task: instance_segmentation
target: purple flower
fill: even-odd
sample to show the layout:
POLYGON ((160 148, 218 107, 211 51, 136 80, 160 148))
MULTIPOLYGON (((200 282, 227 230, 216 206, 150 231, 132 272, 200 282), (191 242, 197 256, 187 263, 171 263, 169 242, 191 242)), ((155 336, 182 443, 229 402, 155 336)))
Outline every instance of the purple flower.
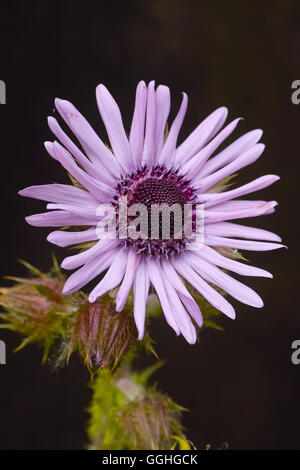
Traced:
POLYGON ((178 136, 187 108, 187 96, 184 92, 181 105, 166 137, 165 129, 170 109, 170 92, 168 87, 161 85, 155 89, 153 80, 147 87, 142 80, 137 86, 135 106, 129 138, 124 131, 120 109, 104 85, 98 85, 96 92, 98 107, 108 134, 111 149, 104 144, 86 120, 69 101, 55 99, 56 108, 78 140, 80 147, 71 140, 52 116, 48 118, 49 127, 59 141, 44 143, 48 153, 64 167, 74 179, 75 185, 53 184, 29 187, 21 191, 20 195, 48 201, 47 212, 26 217, 27 222, 33 226, 78 227, 77 231, 54 231, 47 237, 50 242, 62 247, 94 241, 93 247, 64 259, 61 267, 72 270, 77 269, 66 281, 63 292, 69 294, 80 289, 90 281, 98 278, 97 284, 89 295, 89 301, 94 302, 106 292, 119 286, 116 298, 116 311, 122 311, 131 290, 134 296, 134 316, 140 339, 143 339, 146 305, 150 284, 154 287, 167 321, 177 334, 181 333, 191 345, 196 341, 196 330, 190 317, 201 327, 202 317, 199 307, 186 286, 192 286, 216 308, 232 319, 236 315, 231 304, 219 293, 220 289, 247 305, 262 307, 264 303, 257 293, 224 272, 223 268, 241 275, 273 277, 268 271, 238 262, 232 255, 237 249, 260 251, 281 248, 279 236, 267 231, 234 223, 231 220, 273 213, 276 202, 236 199, 269 186, 280 178, 275 175, 266 175, 240 187, 224 191, 228 177, 257 160, 264 150, 264 145, 258 142, 262 134, 261 129, 248 132, 217 154, 216 149, 237 128, 238 118, 221 130, 227 116, 227 109, 221 106, 211 114, 178 146, 178 136), (149 212, 151 204, 190 204, 203 203, 205 212, 204 243, 199 250, 187 250, 188 237, 164 239, 160 230, 158 239, 106 238, 99 239, 97 229, 98 222, 97 209, 101 204, 110 204, 116 207, 119 196, 127 196, 128 204, 139 203, 145 204, 149 212))

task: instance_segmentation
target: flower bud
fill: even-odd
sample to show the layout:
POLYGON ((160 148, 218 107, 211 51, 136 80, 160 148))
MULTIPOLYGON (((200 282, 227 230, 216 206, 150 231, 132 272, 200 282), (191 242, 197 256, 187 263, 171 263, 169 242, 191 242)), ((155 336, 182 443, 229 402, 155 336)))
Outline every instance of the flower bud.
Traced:
POLYGON ((137 331, 132 312, 125 307, 122 312, 118 313, 115 310, 115 305, 111 298, 107 295, 92 304, 86 301, 80 308, 76 317, 73 330, 68 348, 69 350, 69 357, 73 350, 78 349, 90 369, 94 369, 108 367, 114 368, 119 362, 122 357, 137 343, 137 331))
POLYGON ((179 419, 180 415, 179 411, 180 407, 173 402, 167 397, 156 391, 149 390, 129 404, 122 414, 120 421, 128 437, 131 446, 138 450, 163 450, 171 448, 173 441, 173 435, 176 434, 182 435, 182 428, 179 419))
POLYGON ((128 363, 124 364, 112 375, 107 368, 98 372, 92 385, 93 393, 92 401, 89 407, 90 418, 87 431, 90 439, 89 449, 98 450, 124 450, 160 450, 171 449, 174 443, 174 439, 186 440, 181 423, 181 414, 185 409, 172 401, 168 396, 157 391, 156 388, 147 384, 150 377, 164 362, 160 361, 140 372, 132 372, 128 363))
POLYGON ((64 282, 64 279, 60 271, 53 271, 49 274, 45 274, 32 267, 27 263, 23 262, 36 277, 26 278, 7 277, 15 282, 15 286, 4 288, 0 288, 0 304, 6 312, 0 314, 3 321, 0 327, 16 331, 22 334, 24 339, 17 350, 32 342, 38 342, 44 349, 43 362, 47 357, 49 350, 59 335, 63 335, 64 326, 73 307, 70 302, 70 298, 62 295, 61 293, 64 282))

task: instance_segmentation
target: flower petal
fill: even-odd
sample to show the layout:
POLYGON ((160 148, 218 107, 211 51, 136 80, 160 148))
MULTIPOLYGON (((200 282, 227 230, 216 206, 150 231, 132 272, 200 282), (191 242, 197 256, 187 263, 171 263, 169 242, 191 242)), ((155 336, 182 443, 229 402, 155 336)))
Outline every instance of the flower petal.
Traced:
POLYGON ((86 173, 79 167, 77 166, 70 153, 63 147, 57 142, 53 142, 53 150, 56 158, 67 171, 82 185, 86 188, 93 194, 95 198, 101 202, 106 202, 111 195, 111 189, 105 184, 98 181, 94 178, 86 173))
POLYGON ((208 281, 218 286, 224 290, 232 296, 241 302, 248 305, 259 308, 263 307, 263 302, 259 295, 252 289, 245 285, 228 275, 218 268, 210 263, 206 262, 203 258, 200 259, 190 252, 187 256, 189 261, 193 267, 198 273, 202 277, 208 281))
POLYGON ((274 208, 278 203, 275 201, 266 202, 264 201, 258 201, 259 203, 255 208, 250 203, 248 209, 246 206, 240 209, 228 210, 213 210, 216 208, 208 209, 205 213, 205 224, 207 225, 218 222, 226 220, 238 219, 245 218, 254 217, 268 214, 273 212, 274 208))
POLYGON ((269 186, 280 179, 280 177, 276 175, 265 175, 258 178, 251 182, 239 187, 232 190, 227 191, 220 193, 205 193, 201 194, 198 198, 198 202, 205 203, 206 208, 235 198, 243 196, 251 193, 265 188, 269 186))
POLYGON ((121 285, 118 292, 116 299, 116 311, 118 312, 122 311, 124 307, 126 302, 136 274, 137 268, 139 264, 141 258, 136 253, 134 249, 130 249, 128 253, 126 268, 125 274, 121 285))
POLYGON ((105 238, 100 240, 90 248, 87 249, 75 255, 71 256, 65 258, 61 264, 62 268, 69 270, 75 269, 90 261, 92 258, 97 256, 116 247, 120 244, 120 240, 114 240, 107 238, 105 238))
POLYGON ((146 310, 146 304, 150 285, 150 281, 147 272, 145 261, 141 260, 137 268, 136 274, 134 278, 133 288, 134 300, 134 317, 138 332, 138 338, 139 340, 143 339, 144 335, 145 320, 146 310))
POLYGON ((179 328, 181 333, 189 344, 195 344, 197 337, 195 328, 189 316, 181 302, 176 291, 165 275, 163 275, 163 282, 166 288, 167 295, 172 309, 173 316, 179 328))
POLYGON ((207 299, 210 304, 223 313, 227 316, 233 319, 235 318, 235 312, 231 304, 220 294, 214 289, 201 277, 195 272, 185 258, 181 257, 181 258, 176 257, 172 262, 177 272, 184 278, 202 295, 207 299))
POLYGON ((144 145, 142 159, 142 164, 150 164, 154 162, 155 157, 154 153, 155 145, 156 118, 156 101, 155 82, 151 81, 148 86, 147 99, 146 122, 144 145))
POLYGON ((63 247, 91 241, 95 241, 99 239, 96 228, 90 228, 92 229, 85 230, 78 232, 69 232, 60 230, 54 231, 49 234, 47 238, 48 241, 58 246, 63 247))
POLYGON ((76 214, 67 211, 57 210, 59 211, 54 211, 36 214, 29 216, 25 218, 28 224, 39 227, 61 227, 75 225, 82 226, 96 225, 98 221, 95 219, 88 218, 84 218, 76 214))
POLYGON ((104 85, 100 84, 96 89, 96 93, 98 108, 106 128, 107 133, 115 156, 122 164, 122 166, 128 170, 133 169, 133 163, 131 155, 129 143, 124 128, 120 110, 115 100, 104 85))
POLYGON ((86 264, 82 267, 73 273, 67 280, 64 286, 62 293, 66 295, 73 293, 80 289, 98 276, 109 267, 112 261, 116 256, 119 250, 115 249, 110 251, 107 251, 98 256, 91 259, 89 263, 86 264))
POLYGON ((47 209, 50 210, 65 210, 65 211, 73 213, 83 217, 89 218, 93 218, 97 217, 97 209, 100 203, 96 204, 91 204, 89 207, 88 205, 84 206, 79 206, 68 204, 64 204, 48 203, 47 205, 47 209))
POLYGON ((89 302, 93 303, 101 296, 110 290, 114 288, 119 285, 122 280, 125 273, 127 254, 127 249, 118 249, 116 254, 106 274, 91 292, 89 296, 89 302))
POLYGON ((106 145, 101 140, 92 128, 88 122, 75 107, 73 104, 67 101, 56 98, 55 103, 57 109, 63 118, 75 135, 81 144, 84 150, 92 162, 100 168, 104 168, 115 177, 120 176, 120 166, 115 157, 106 145))
POLYGON ((18 192, 19 195, 23 196, 42 200, 55 203, 79 205, 100 204, 89 192, 77 187, 71 185, 57 184, 47 184, 45 185, 41 185, 31 186, 24 189, 18 192))
POLYGON ((205 120, 201 122, 198 126, 189 136, 176 150, 176 155, 175 159, 176 163, 183 165, 187 161, 203 148, 210 139, 220 130, 224 123, 227 117, 228 111, 226 107, 221 107, 216 110, 208 116, 205 120))
POLYGON ((97 164, 91 163, 83 153, 64 132, 59 125, 56 119, 50 116, 48 119, 48 124, 50 129, 57 138, 61 143, 72 155, 83 168, 87 172, 92 176, 96 175, 99 180, 105 183, 111 184, 114 180, 111 174, 97 161, 97 164))
POLYGON ((184 164, 183 169, 183 173, 189 172, 189 174, 193 176, 197 176, 200 170, 212 154, 221 144, 235 129, 237 125, 241 118, 238 118, 232 122, 228 125, 220 132, 216 136, 213 140, 212 140, 194 156, 184 164))
POLYGON ((263 133, 261 129, 259 129, 248 132, 239 138, 225 149, 208 161, 204 167, 200 171, 198 176, 204 177, 214 172, 225 165, 229 163, 239 156, 243 152, 244 152, 250 148, 259 141, 263 133))
POLYGON ((140 81, 137 87, 136 91, 136 95, 135 106, 131 128, 129 139, 129 141, 133 162, 136 166, 140 162, 142 157, 144 144, 145 117, 146 113, 147 97, 147 89, 146 85, 144 81, 140 81))
POLYGON ((230 163, 219 170, 215 172, 204 178, 200 177, 196 177, 194 180, 196 185, 200 183, 201 191, 204 192, 225 178, 233 174, 243 168, 253 163, 260 157, 264 150, 265 146, 262 144, 257 144, 247 150, 240 156, 230 163))
POLYGON ((162 270, 161 266, 158 264, 156 260, 151 260, 147 260, 147 271, 151 282, 159 298, 166 320, 169 325, 173 328, 177 335, 180 335, 180 330, 174 318, 174 314, 168 297, 163 283, 161 282, 162 274, 161 275, 162 270))
POLYGON ((183 94, 182 102, 178 113, 176 117, 173 122, 167 137, 160 155, 158 160, 161 165, 165 162, 168 162, 168 164, 172 164, 177 142, 178 136, 186 113, 188 102, 188 97, 184 92, 183 94))
POLYGON ((270 203, 270 202, 274 203, 275 201, 253 200, 243 200, 237 199, 239 200, 232 200, 221 203, 216 205, 211 209, 209 207, 208 211, 212 211, 217 212, 221 211, 222 212, 226 211, 230 211, 234 212, 244 210, 253 210, 270 203))
POLYGON ((251 227, 247 226, 243 226, 238 224, 226 222, 218 222, 220 223, 210 224, 205 227, 205 231, 206 235, 212 235, 224 237, 236 237, 250 239, 278 242, 282 241, 278 235, 268 231, 258 228, 251 227))
POLYGON ((193 251, 193 253, 200 258, 205 260, 210 263, 212 263, 220 267, 231 271, 244 276, 257 276, 262 277, 273 278, 272 274, 267 271, 263 269, 248 265, 226 257, 222 255, 215 250, 207 246, 203 245, 200 250, 193 251))
POLYGON ((253 251, 268 251, 281 248, 286 246, 281 244, 264 242, 232 239, 223 237, 211 236, 205 236, 205 244, 212 246, 230 247, 232 248, 253 251))
POLYGON ((169 115, 171 102, 170 101, 170 91, 168 87, 163 85, 159 85, 156 91, 156 120, 155 143, 155 151, 156 161, 158 160, 163 147, 165 135, 167 120, 169 115))
POLYGON ((203 323, 203 318, 199 306, 189 292, 177 273, 170 261, 164 261, 162 264, 167 278, 176 291, 181 301, 182 301, 189 313, 198 325, 200 328, 203 323))

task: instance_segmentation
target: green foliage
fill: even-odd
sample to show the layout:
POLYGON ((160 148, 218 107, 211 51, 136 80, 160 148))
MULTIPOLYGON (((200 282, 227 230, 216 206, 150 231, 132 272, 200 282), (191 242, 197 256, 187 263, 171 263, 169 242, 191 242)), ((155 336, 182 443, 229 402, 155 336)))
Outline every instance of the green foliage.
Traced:
POLYGON ((220 316, 220 312, 207 301, 202 297, 198 298, 196 298, 197 303, 198 303, 203 316, 203 327, 210 328, 221 331, 223 330, 223 328, 218 322, 220 316))
POLYGON ((173 435, 175 436, 172 436, 175 442, 173 444, 171 448, 171 450, 179 449, 180 450, 195 450, 197 449, 192 442, 185 439, 179 437, 179 436, 173 435))
POLYGON ((74 314, 74 298, 71 302, 69 298, 61 295, 61 291, 64 280, 61 274, 54 276, 52 272, 48 274, 43 274, 37 269, 23 261, 21 262, 36 276, 33 278, 8 278, 15 281, 14 286, 7 288, 0 288, 0 304, 5 312, 0 314, 0 318, 4 321, 0 324, 0 328, 15 331, 21 334, 24 338, 17 350, 21 349, 25 346, 34 342, 43 348, 43 361, 45 361, 51 348, 58 337, 66 337, 71 318, 74 314))
POLYGON ((235 173, 223 179, 210 188, 207 192, 212 193, 219 193, 224 191, 230 188, 234 183, 232 180, 237 176, 237 173, 235 173))
POLYGON ((124 394, 119 388, 114 385, 110 371, 104 368, 97 376, 92 385, 93 393, 93 397, 88 409, 90 417, 87 431, 91 444, 89 449, 100 449, 104 450, 108 449, 115 450, 126 448, 126 442, 124 432, 119 426, 119 416, 126 403, 126 398, 124 394))

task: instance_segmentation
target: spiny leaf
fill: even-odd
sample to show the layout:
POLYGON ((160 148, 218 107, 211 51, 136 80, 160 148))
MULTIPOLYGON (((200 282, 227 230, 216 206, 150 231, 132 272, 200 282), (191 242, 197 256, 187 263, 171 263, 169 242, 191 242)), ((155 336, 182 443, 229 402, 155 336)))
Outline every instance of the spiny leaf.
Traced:
POLYGON ((18 259, 19 262, 23 265, 31 272, 35 275, 39 277, 43 275, 43 273, 37 268, 32 265, 26 261, 22 259, 18 259))
POLYGON ((196 450, 197 448, 189 441, 178 436, 173 435, 172 437, 176 442, 172 445, 171 450, 175 450, 177 444, 179 445, 179 449, 182 450, 196 450))
POLYGON ((211 328, 217 330, 222 331, 225 329, 219 325, 215 322, 211 320, 204 320, 203 325, 204 326, 208 328, 211 328))
POLYGON ((151 376, 164 365, 166 361, 164 360, 160 360, 155 363, 144 370, 143 372, 135 374, 134 376, 136 380, 140 383, 144 385, 146 385, 146 384, 151 376))

